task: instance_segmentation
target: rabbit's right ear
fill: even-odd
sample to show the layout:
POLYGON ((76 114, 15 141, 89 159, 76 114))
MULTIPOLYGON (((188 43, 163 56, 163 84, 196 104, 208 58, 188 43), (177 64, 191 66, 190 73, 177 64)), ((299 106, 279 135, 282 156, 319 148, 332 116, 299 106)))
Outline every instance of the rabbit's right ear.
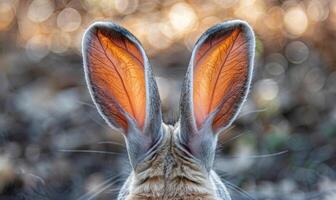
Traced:
POLYGON ((209 167, 212 161, 218 133, 229 126, 236 117, 247 95, 251 81, 253 64, 255 41, 253 31, 246 22, 236 20, 220 24, 211 28, 202 35, 196 44, 193 51, 182 91, 181 100, 181 107, 180 122, 181 130, 179 135, 182 143, 188 147, 192 154, 204 162, 209 167))
POLYGON ((88 28, 83 39, 83 50, 84 66, 87 83, 93 100, 103 118, 113 127, 120 129, 123 132, 126 139, 128 150, 132 164, 136 164, 152 146, 156 144, 161 137, 162 133, 161 126, 162 122, 161 115, 159 94, 157 88, 147 57, 142 47, 136 38, 129 32, 125 29, 115 24, 106 22, 97 22, 88 28))

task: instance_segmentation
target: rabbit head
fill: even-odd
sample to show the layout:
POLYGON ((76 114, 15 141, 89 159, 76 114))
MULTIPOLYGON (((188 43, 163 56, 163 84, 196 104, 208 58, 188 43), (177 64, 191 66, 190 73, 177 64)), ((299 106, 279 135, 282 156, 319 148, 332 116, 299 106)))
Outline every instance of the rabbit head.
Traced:
POLYGON ((235 20, 217 25, 206 31, 198 40, 192 52, 191 58, 183 86, 180 103, 180 118, 174 126, 163 123, 161 115, 160 99, 156 83, 147 57, 139 41, 127 30, 115 24, 107 22, 97 22, 90 26, 83 37, 83 54, 85 74, 88 87, 93 100, 99 112, 109 125, 123 133, 125 139, 132 171, 119 193, 118 200, 185 199, 229 200, 230 196, 217 174, 212 170, 218 134, 228 127, 236 117, 248 93, 252 75, 255 43, 253 31, 246 22, 235 20))

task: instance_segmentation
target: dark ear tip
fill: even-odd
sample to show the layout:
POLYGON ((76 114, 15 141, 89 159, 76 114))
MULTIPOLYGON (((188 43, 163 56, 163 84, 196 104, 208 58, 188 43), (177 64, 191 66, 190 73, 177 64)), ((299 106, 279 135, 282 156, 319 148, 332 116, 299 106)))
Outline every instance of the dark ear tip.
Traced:
POLYGON ((255 37, 253 30, 249 24, 245 21, 237 19, 233 20, 231 20, 215 25, 211 27, 206 31, 205 31, 196 43, 196 44, 201 42, 203 41, 211 35, 222 31, 227 31, 237 28, 241 29, 246 35, 248 39, 249 40, 253 43, 254 43, 255 37))
POLYGON ((86 30, 83 36, 82 43, 83 48, 85 48, 91 39, 96 35, 98 30, 99 30, 103 33, 109 35, 119 35, 120 37, 124 37, 132 41, 133 42, 138 44, 138 46, 141 46, 140 43, 135 36, 126 29, 119 25, 115 23, 107 21, 95 21, 97 22, 93 22, 86 30))
POLYGON ((91 38, 92 36, 92 35, 96 34, 98 30, 107 33, 118 33, 123 35, 127 35, 128 31, 117 24, 113 23, 114 22, 101 21, 97 21, 93 23, 86 29, 86 30, 84 34, 84 40, 87 38, 91 38))
POLYGON ((255 35, 253 29, 248 22, 243 20, 237 19, 233 20, 232 20, 219 24, 221 30, 236 28, 239 28, 245 35, 248 41, 249 45, 249 50, 251 54, 252 51, 252 55, 254 53, 255 45, 255 35))
POLYGON ((112 22, 104 21, 96 21, 92 23, 87 29, 88 30, 117 30, 121 27, 120 26, 112 22))
POLYGON ((99 30, 103 32, 110 32, 114 30, 116 30, 117 25, 111 22, 101 21, 95 21, 97 22, 93 22, 86 30, 83 35, 82 42, 82 51, 85 52, 91 40, 95 37, 96 37, 97 31, 99 30))
POLYGON ((237 28, 239 28, 240 29, 248 35, 248 37, 254 38, 254 33, 252 28, 247 21, 237 19, 235 20, 231 20, 220 24, 218 25, 222 28, 220 29, 237 28))

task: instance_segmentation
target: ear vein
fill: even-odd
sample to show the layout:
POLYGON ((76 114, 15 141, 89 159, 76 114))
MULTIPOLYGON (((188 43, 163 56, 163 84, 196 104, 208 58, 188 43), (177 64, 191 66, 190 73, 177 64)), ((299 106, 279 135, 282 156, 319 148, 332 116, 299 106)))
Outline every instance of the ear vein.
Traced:
MULTIPOLYGON (((120 39, 122 40, 125 47, 124 50, 126 50, 129 54, 131 56, 138 61, 141 65, 142 66, 143 66, 143 62, 137 57, 131 53, 130 52, 125 41, 125 39, 120 39)), ((110 40, 111 42, 112 43, 117 46, 121 48, 123 47, 121 47, 116 43, 114 41, 110 40)))
POLYGON ((230 54, 237 39, 240 33, 241 32, 238 32, 236 37, 233 40, 231 47, 230 47, 226 56, 220 68, 220 70, 216 77, 215 84, 214 82, 214 87, 213 87, 211 92, 210 103, 208 109, 208 113, 210 113, 210 109, 211 109, 213 102, 215 90, 213 89, 216 88, 220 75, 221 74, 224 67, 224 65, 226 62, 230 54))
MULTIPOLYGON (((202 58, 207 54, 207 51, 208 53, 210 49, 214 46, 220 43, 227 38, 222 39, 214 44, 213 43, 210 37, 209 36, 210 41, 210 45, 209 46, 202 55, 198 58, 196 62, 196 67, 197 65, 202 58)), ((212 38, 214 38, 213 35, 212 38)))
POLYGON ((114 68, 118 76, 121 81, 122 85, 124 89, 130 106, 132 112, 132 116, 135 116, 135 114, 133 106, 131 102, 131 101, 128 91, 124 82, 120 73, 118 69, 108 55, 107 56, 106 50, 103 45, 99 37, 99 33, 97 30, 97 38, 103 50, 104 54, 106 57, 110 62, 114 68))

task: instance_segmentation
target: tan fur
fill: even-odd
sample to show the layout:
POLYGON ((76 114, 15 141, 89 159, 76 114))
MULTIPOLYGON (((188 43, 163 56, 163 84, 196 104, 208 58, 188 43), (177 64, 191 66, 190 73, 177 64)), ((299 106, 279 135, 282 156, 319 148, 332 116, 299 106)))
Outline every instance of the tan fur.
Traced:
POLYGON ((210 179, 210 174, 189 154, 177 143, 174 132, 174 128, 170 126, 164 126, 165 131, 162 143, 154 153, 146 158, 144 162, 139 164, 131 175, 130 177, 129 190, 129 194, 126 198, 126 200, 152 200, 157 199, 168 200, 195 200, 199 199, 216 200, 215 193, 215 189, 216 187, 210 179))
POLYGON ((159 94, 157 88, 148 59, 139 41, 127 30, 113 23, 97 22, 90 26, 85 33, 83 40, 83 55, 85 75, 91 96, 100 113, 111 126, 120 129, 124 134, 127 144, 127 148, 133 171, 128 178, 119 193, 118 200, 179 200, 203 199, 208 200, 231 200, 229 193, 217 174, 212 170, 218 134, 231 125, 238 113, 248 93, 252 77, 255 43, 253 31, 246 22, 237 20, 216 25, 209 29, 200 37, 193 50, 184 83, 181 89, 180 116, 177 127, 168 126, 162 123, 162 117, 159 94))

